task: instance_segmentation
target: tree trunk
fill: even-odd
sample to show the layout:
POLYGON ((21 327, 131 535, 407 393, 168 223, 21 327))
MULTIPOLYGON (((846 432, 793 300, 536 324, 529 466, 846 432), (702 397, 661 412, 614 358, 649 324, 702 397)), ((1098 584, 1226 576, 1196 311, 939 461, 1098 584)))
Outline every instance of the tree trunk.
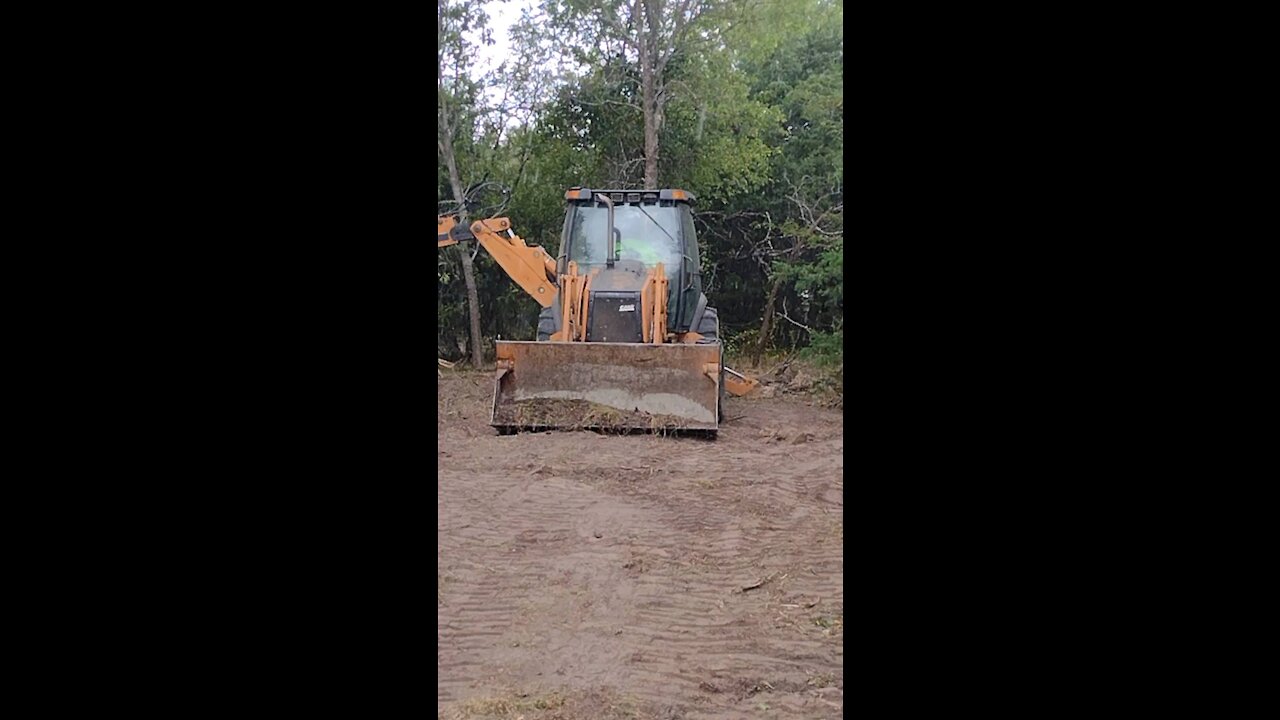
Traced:
MULTIPOLYGON (((458 244, 466 290, 470 327, 470 340, 473 367, 481 368, 483 363, 478 296, 471 254, 466 247, 458 244)), ((460 224, 468 224, 468 216, 464 201, 464 196, 452 144, 452 131, 443 92, 441 94, 441 108, 440 117, 442 134, 442 149, 448 169, 450 182, 454 197, 459 206, 458 215, 460 224)))
POLYGON ((758 342, 753 355, 753 367, 759 367, 762 357, 764 353, 772 331, 772 324, 775 306, 780 284, 780 278, 774 277, 768 295, 758 342))
POLYGON ((463 271, 464 281, 466 288, 469 311, 472 364, 477 368, 481 368, 483 363, 483 348, 481 344, 481 336, 478 294, 473 267, 472 257, 467 247, 459 247, 463 271))
POLYGON ((639 51, 641 67, 643 118, 644 122, 644 189, 653 189, 658 187, 658 126, 660 112, 657 106, 656 73, 655 63, 650 53, 656 49, 651 46, 649 35, 644 28, 642 19, 637 16, 636 21, 639 26, 639 51))

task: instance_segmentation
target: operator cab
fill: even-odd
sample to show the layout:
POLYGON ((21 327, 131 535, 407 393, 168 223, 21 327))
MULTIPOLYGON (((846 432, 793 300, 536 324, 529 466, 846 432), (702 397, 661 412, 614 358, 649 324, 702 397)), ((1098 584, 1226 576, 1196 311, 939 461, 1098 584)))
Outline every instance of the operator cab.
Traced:
MULTIPOLYGON (((601 301, 599 308, 602 312, 616 303, 622 308, 631 305, 629 298, 637 293, 649 270, 662 262, 668 281, 668 331, 681 334, 697 327, 707 303, 701 287, 700 258, 691 209, 693 194, 677 189, 647 190, 601 190, 573 188, 566 192, 567 209, 560 253, 557 259, 558 272, 566 274, 570 260, 575 262, 580 273, 593 275, 591 295, 601 301), (605 195, 611 203, 600 200, 599 195, 605 195), (612 238, 610 234, 610 214, 612 218, 612 238)), ((623 333, 617 323, 607 321, 609 340, 639 342, 639 338, 625 340, 618 335, 631 335, 630 329, 623 333)), ((599 322, 606 322, 606 318, 588 318, 588 340, 599 322)))

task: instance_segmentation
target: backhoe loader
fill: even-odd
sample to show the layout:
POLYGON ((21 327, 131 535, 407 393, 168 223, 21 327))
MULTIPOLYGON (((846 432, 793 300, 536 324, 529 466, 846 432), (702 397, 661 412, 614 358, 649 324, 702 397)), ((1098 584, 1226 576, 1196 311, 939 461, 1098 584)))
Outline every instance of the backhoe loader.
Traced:
POLYGON ((438 216, 438 247, 473 240, 481 244, 512 279, 541 306, 536 341, 498 341, 491 423, 502 434, 525 430, 589 428, 615 430, 692 430, 714 435, 723 419, 725 393, 746 394, 758 383, 724 366, 717 313, 702 291, 699 249, 690 206, 694 196, 682 190, 596 190, 574 187, 565 193, 566 212, 559 254, 553 258, 543 248, 524 244, 505 216, 479 220, 466 227, 453 215, 438 216))

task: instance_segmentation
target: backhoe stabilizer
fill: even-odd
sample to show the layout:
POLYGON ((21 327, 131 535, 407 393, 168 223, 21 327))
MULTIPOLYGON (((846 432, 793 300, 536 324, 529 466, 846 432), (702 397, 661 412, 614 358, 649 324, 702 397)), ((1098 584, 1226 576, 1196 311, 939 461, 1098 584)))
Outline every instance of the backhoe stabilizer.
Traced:
POLYGON ((497 365, 491 424, 502 431, 557 429, 589 429, 634 431, 717 430, 720 398, 721 345, 717 344, 656 344, 589 342, 530 342, 500 341, 496 343, 497 365))

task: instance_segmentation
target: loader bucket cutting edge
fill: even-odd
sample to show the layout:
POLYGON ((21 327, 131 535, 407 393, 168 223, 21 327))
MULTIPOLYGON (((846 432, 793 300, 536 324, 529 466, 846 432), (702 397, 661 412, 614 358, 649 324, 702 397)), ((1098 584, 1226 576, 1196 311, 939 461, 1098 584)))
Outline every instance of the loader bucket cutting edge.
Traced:
POLYGON ((583 429, 646 431, 687 430, 712 431, 718 430, 720 345, 603 343, 599 342, 525 342, 499 341, 496 345, 498 368, 494 391, 491 425, 502 430, 583 429))

